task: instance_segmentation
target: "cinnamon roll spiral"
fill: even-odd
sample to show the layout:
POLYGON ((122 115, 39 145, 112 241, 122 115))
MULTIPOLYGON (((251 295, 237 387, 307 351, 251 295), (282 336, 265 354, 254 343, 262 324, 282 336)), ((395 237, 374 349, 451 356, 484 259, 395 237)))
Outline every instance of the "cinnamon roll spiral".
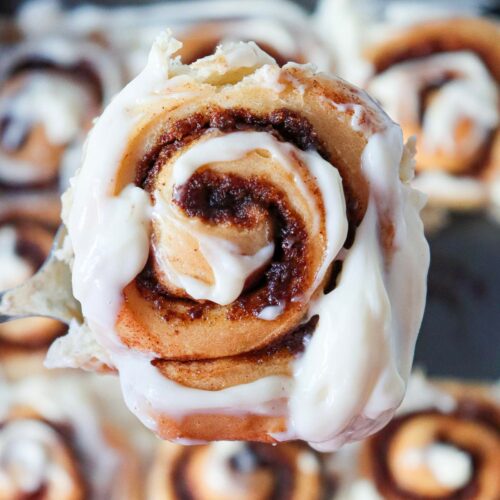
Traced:
POLYGON ((429 194, 431 202, 435 205, 462 209, 485 206, 490 200, 489 184, 500 176, 500 100, 499 96, 500 72, 500 28, 496 22, 484 19, 472 18, 454 18, 417 23, 386 37, 378 43, 367 46, 365 56, 374 69, 365 87, 384 107, 392 118, 400 123, 406 136, 416 135, 417 141, 417 175, 415 185, 429 194))
MULTIPOLYGON (((0 291, 20 285, 39 269, 49 254, 56 229, 60 221, 60 204, 57 197, 50 195, 23 195, 9 196, 3 195, 0 201, 0 291)), ((40 367, 44 353, 53 340, 67 331, 66 325, 50 318, 35 317, 16 320, 0 324, 0 367, 9 376, 16 377, 24 372, 40 367)))
POLYGON ((210 499, 290 499, 317 500, 329 497, 330 485, 324 473, 321 457, 310 449, 297 443, 286 443, 275 446, 259 443, 227 442, 218 442, 208 445, 185 447, 165 442, 160 446, 149 478, 147 499, 151 500, 210 499))
MULTIPOLYGON (((281 68, 253 43, 237 43, 217 50, 215 54, 187 66, 170 57, 181 47, 165 33, 155 42, 146 69, 111 104, 91 132, 83 166, 65 198, 75 296, 80 300, 86 321, 81 327, 81 343, 92 337, 119 372, 128 406, 164 439, 245 439, 273 441, 298 437, 329 448, 358 434, 348 426, 358 418, 365 423, 359 432, 364 435, 383 424, 402 397, 402 385, 396 382, 392 399, 368 419, 358 410, 368 403, 375 377, 401 377, 411 365, 411 349, 422 313, 428 252, 418 215, 422 199, 404 183, 411 170, 411 152, 403 148, 400 130, 360 91, 337 80, 292 63, 281 68), (391 356, 390 336, 407 335, 398 368, 385 364, 391 356), (352 406, 352 390, 335 385, 336 376, 359 369, 355 390, 359 402, 352 406), (404 264, 409 283, 396 302, 398 267, 404 264), (368 367, 364 360, 376 342, 380 356, 368 367), (355 301, 363 312, 349 330, 355 301), (368 273, 365 295, 361 269, 368 273), (338 342, 330 343, 332 330, 338 332, 338 342), (339 395, 329 400, 326 394, 339 389, 339 395), (346 363, 334 362, 341 351, 346 363), (109 145, 101 142, 113 130, 109 145), (389 313, 394 319, 394 329, 389 328, 389 313), (322 402, 336 400, 335 409, 322 402), (372 341, 363 340, 370 330, 372 341)), ((67 342, 61 338, 57 349, 68 359, 79 335, 76 331, 67 342)))
MULTIPOLYGON (((373 481, 379 494, 389 500, 430 498, 437 499, 492 499, 500 497, 500 479, 498 475, 500 468, 500 407, 485 388, 453 384, 437 384, 433 390, 442 395, 436 401, 437 405, 419 407, 402 413, 384 429, 364 443, 361 458, 361 467, 365 477, 373 481)), ((416 396, 420 399, 426 394, 422 389, 416 396)))
POLYGON ((42 499, 74 500, 90 498, 98 500, 111 499, 138 499, 136 462, 127 443, 112 427, 104 426, 92 405, 92 400, 82 381, 73 376, 67 376, 65 380, 50 378, 25 379, 13 385, 1 384, 2 398, 0 405, 0 496, 4 499, 33 498, 42 499))
POLYGON ((120 87, 121 79, 113 59, 102 49, 96 45, 63 37, 49 37, 21 43, 4 52, 0 64, 0 188, 54 187, 63 173, 61 169, 74 170, 74 163, 85 134, 91 126, 93 118, 100 113, 102 107, 120 87))

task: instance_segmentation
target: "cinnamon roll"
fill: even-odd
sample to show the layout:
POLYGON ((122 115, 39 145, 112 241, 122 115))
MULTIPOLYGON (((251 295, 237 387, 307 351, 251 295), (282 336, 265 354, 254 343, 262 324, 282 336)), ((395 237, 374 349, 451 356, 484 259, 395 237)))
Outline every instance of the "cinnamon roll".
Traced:
POLYGON ((242 440, 277 441, 299 438, 325 449, 368 434, 384 424, 401 401, 424 304, 428 251, 418 213, 423 199, 407 185, 412 170, 411 151, 403 146, 401 131, 363 92, 341 81, 293 63, 281 67, 253 43, 238 43, 217 49, 215 54, 186 66, 173 56, 181 45, 164 33, 155 41, 145 70, 111 103, 90 133, 82 167, 65 197, 64 221, 67 226, 74 294, 80 302, 86 322, 51 347, 51 365, 64 364, 85 365, 78 342, 107 356, 119 374, 127 403, 145 424, 165 439, 242 440))
MULTIPOLYGON (((382 498, 390 500, 406 500, 426 498, 439 499, 492 499, 500 497, 500 479, 498 475, 500 468, 500 405, 491 388, 484 386, 475 386, 452 382, 428 382, 420 375, 415 375, 411 381, 406 399, 397 417, 384 429, 362 444, 359 462, 361 475, 358 480, 350 483, 344 492, 371 491, 371 495, 359 498, 382 498)), ((345 498, 357 498, 347 494, 345 498)))
POLYGON ((93 406, 91 395, 78 377, 65 374, 65 378, 29 378, 15 384, 8 385, 1 383, 2 397, 0 404, 0 497, 4 499, 26 498, 72 500, 89 498, 96 499, 138 499, 137 465, 133 453, 125 439, 110 425, 101 421, 93 406))
POLYGON ((417 174, 415 186, 428 193, 432 204, 457 209, 476 208, 487 204, 490 196, 489 186, 500 174, 500 104, 499 95, 500 73, 500 28, 496 22, 478 18, 453 18, 420 23, 398 31, 388 38, 367 48, 366 57, 373 67, 374 72, 366 86, 371 95, 380 101, 389 114, 400 123, 406 136, 416 135, 417 141, 417 174))
POLYGON ((64 37, 50 37, 23 42, 4 52, 0 63, 0 188, 55 187, 63 169, 74 170, 74 155, 66 154, 69 148, 81 148, 81 143, 95 116, 99 114, 103 105, 120 87, 120 76, 113 60, 98 46, 64 37))
MULTIPOLYGON (((32 195, 2 196, 0 200, 0 290, 12 288, 24 282, 40 268, 50 252, 53 237, 60 220, 60 203, 55 195, 32 195)), ((44 355, 52 340, 66 332, 67 326, 50 318, 34 317, 16 320, 0 324, 0 368, 7 376, 16 378, 26 373, 32 373, 37 367, 41 368, 44 355)))
MULTIPOLYGON (((397 0, 378 5, 362 0, 323 0, 316 15, 319 30, 328 41, 336 57, 337 70, 341 76, 362 86, 377 99, 393 119, 400 123, 406 136, 417 136, 417 174, 413 185, 429 195, 429 207, 443 219, 447 209, 462 210, 495 207, 498 203, 498 188, 500 176, 500 106, 499 93, 500 73, 500 29, 497 20, 480 17, 480 2, 461 3, 442 1, 422 2, 411 4, 397 0)), ((436 221, 436 215, 428 211, 428 217, 432 223, 436 221)))
POLYGON ((324 472, 321 456, 305 446, 293 442, 280 444, 276 446, 260 443, 227 442, 223 441, 205 445, 186 447, 170 443, 161 443, 148 482, 148 500, 174 500, 188 498, 195 500, 202 499, 277 499, 318 500, 330 497, 330 484, 324 472))

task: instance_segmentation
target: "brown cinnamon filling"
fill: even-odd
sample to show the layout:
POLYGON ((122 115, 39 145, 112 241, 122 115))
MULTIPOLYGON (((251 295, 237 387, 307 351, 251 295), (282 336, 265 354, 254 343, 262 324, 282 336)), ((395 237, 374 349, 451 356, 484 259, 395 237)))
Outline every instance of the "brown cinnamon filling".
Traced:
MULTIPOLYGON (((175 203, 190 216, 201 218, 211 224, 227 222, 244 226, 252 226, 252 207, 257 206, 266 210, 272 219, 274 228, 275 253, 269 266, 259 274, 231 307, 228 319, 237 319, 246 314, 258 315, 265 307, 285 303, 301 293, 303 289, 306 263, 307 232, 303 221, 287 205, 284 195, 276 188, 257 177, 245 179, 236 175, 220 175, 206 170, 194 174, 180 192, 176 194, 175 203)), ((301 150, 314 149, 328 161, 328 156, 309 121, 295 112, 285 109, 276 110, 269 114, 258 116, 245 109, 212 109, 203 114, 197 113, 177 122, 161 135, 157 143, 139 164, 136 176, 136 184, 152 193, 155 179, 162 167, 176 151, 190 144, 208 130, 216 128, 224 132, 247 130, 265 131, 274 135, 278 140, 292 143, 301 150)), ((180 314, 193 319, 202 318, 205 309, 215 305, 205 302, 201 303, 190 300, 174 297, 166 292, 156 278, 150 261, 136 280, 141 294, 158 308, 166 319, 180 314), (176 307, 169 307, 174 302, 176 307)), ((356 204, 347 195, 349 213, 353 215, 356 204)))
MULTIPOLYGON (((431 497, 424 496, 415 494, 400 487, 391 472, 387 459, 392 438, 406 422, 416 417, 428 415, 430 417, 442 414, 436 410, 430 410, 410 413, 396 418, 370 440, 370 458, 373 469, 375 483, 380 492, 392 495, 389 497, 404 500, 431 500, 431 497)), ((439 442, 448 444, 468 454, 472 459, 473 473, 469 482, 461 488, 447 495, 437 497, 433 496, 432 499, 447 500, 467 500, 475 498, 479 490, 478 479, 478 472, 481 467, 481 456, 479 450, 471 449, 465 449, 456 445, 453 440, 448 438, 446 430, 437 437, 439 442)), ((455 411, 448 414, 461 420, 468 420, 486 425, 500 435, 500 429, 497 412, 486 404, 482 404, 476 401, 467 399, 460 402, 455 411)))
POLYGON ((175 203, 191 217, 199 217, 213 224, 228 222, 244 227, 253 226, 252 209, 256 206, 268 212, 273 221, 274 231, 275 251, 270 265, 260 277, 254 277, 256 291, 242 295, 234 305, 230 315, 233 320, 250 311, 258 314, 264 307, 287 302, 302 291, 306 264, 306 248, 308 237, 304 224, 297 214, 290 210, 282 193, 269 183, 257 178, 246 179, 235 175, 217 175, 207 170, 200 173, 195 173, 183 188, 175 203))

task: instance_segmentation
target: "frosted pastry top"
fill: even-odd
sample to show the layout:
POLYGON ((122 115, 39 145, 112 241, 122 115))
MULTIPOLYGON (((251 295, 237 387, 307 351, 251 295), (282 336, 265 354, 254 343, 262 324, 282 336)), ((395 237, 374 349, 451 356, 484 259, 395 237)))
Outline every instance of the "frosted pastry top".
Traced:
MULTIPOLYGON (((369 206, 350 249, 342 250, 347 231, 346 208, 341 178, 337 169, 312 150, 303 151, 288 143, 279 143, 266 132, 241 132, 207 135, 175 160, 174 184, 182 186, 206 161, 233 161, 258 148, 264 150, 285 169, 289 170, 299 194, 302 190, 292 157, 300 159, 318 183, 323 207, 318 207, 304 188, 302 194, 312 213, 324 211, 328 242, 316 285, 335 258, 343 260, 343 270, 335 291, 320 295, 311 302, 308 317, 319 315, 318 327, 295 363, 293 377, 275 376, 213 392, 184 387, 166 378, 150 363, 156 354, 126 349, 114 330, 124 287, 138 275, 148 259, 151 222, 169 217, 179 218, 161 194, 151 197, 137 185, 129 185, 116 195, 112 194, 116 173, 129 137, 151 114, 155 106, 173 107, 205 88, 233 89, 253 87, 273 92, 278 99, 285 87, 303 96, 303 82, 294 82, 287 70, 294 68, 314 80, 315 68, 290 64, 281 69, 253 43, 238 43, 218 48, 215 54, 186 66, 173 56, 180 44, 164 32, 154 43, 145 69, 110 104, 90 132, 83 163, 64 199, 64 221, 68 228, 74 294, 81 303, 86 324, 119 373, 126 402, 148 427, 156 428, 148 410, 152 409, 177 417, 199 411, 235 413, 250 412, 288 416, 288 432, 274 437, 279 440, 297 438, 309 441, 317 448, 332 449, 349 440, 360 439, 380 427, 390 418, 401 401, 412 362, 413 348, 423 312, 428 253, 419 214, 424 198, 407 185, 412 175, 412 149, 403 145, 401 130, 385 116, 365 94, 358 93, 364 107, 375 114, 377 121, 366 127, 360 119, 360 104, 324 102, 348 116, 353 131, 367 138, 361 161, 362 171, 370 186, 369 206), (390 212, 394 225, 394 243, 389 259, 379 238, 380 216, 390 212)), ((253 256, 246 256, 230 242, 196 234, 217 278, 215 286, 208 289, 169 270, 173 279, 191 295, 225 304, 237 295, 246 277, 271 251, 271 244, 262 246, 253 256), (231 271, 223 273, 216 255, 225 255, 231 271)), ((54 346, 69 363, 77 344, 74 334, 69 345, 63 337, 54 346)), ((279 308, 265 313, 262 322, 280 316, 279 308)))

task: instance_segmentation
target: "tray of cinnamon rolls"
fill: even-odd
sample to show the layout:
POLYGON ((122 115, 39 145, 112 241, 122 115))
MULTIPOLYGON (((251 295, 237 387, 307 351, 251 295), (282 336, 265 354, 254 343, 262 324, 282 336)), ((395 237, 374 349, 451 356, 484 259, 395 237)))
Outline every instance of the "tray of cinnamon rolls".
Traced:
POLYGON ((0 500, 229 500, 248 499, 329 500, 500 500, 500 6, 491 0, 320 0, 314 4, 287 0, 197 0, 136 3, 33 0, 0 5, 0 500))

